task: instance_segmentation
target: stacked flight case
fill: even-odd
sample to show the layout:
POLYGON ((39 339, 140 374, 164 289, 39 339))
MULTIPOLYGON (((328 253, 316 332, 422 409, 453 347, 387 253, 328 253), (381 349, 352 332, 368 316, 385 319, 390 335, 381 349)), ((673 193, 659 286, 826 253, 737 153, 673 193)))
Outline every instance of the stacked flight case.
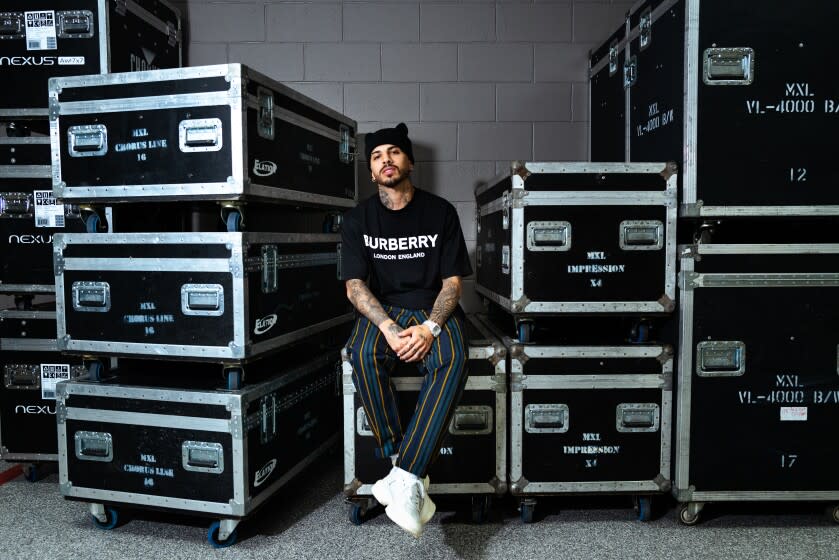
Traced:
MULTIPOLYGON (((478 317, 469 315, 466 322, 468 380, 442 442, 439 454, 429 472, 431 484, 428 490, 431 495, 466 495, 472 497, 472 520, 479 523, 486 519, 492 498, 507 493, 507 369, 506 350, 484 321, 478 317)), ((344 492, 351 504, 350 521, 357 525, 363 522, 369 508, 376 504, 371 488, 373 483, 387 475, 389 462, 375 456, 377 444, 352 380, 352 367, 347 357, 343 357, 344 492)), ((398 398, 400 414, 404 424, 409 420, 415 408, 423 377, 412 364, 399 364, 392 379, 398 398)))
POLYGON ((839 16, 839 5, 827 0, 816 0, 797 12, 781 1, 764 2, 757 11, 742 3, 689 0, 645 0, 632 7, 623 26, 591 55, 591 157, 624 162, 666 158, 679 162, 682 187, 679 206, 680 252, 679 338, 673 495, 681 502, 680 520, 694 525, 707 502, 779 500, 838 501, 839 495, 827 468, 837 451, 821 435, 836 423, 836 341, 831 320, 839 203, 834 187, 838 178, 830 148, 821 139, 836 127, 838 84, 823 73, 818 53, 830 48, 830 36, 820 25, 839 16))
POLYGON ((531 523, 537 496, 593 493, 632 494, 640 520, 650 520, 652 496, 670 490, 670 431, 672 352, 670 345, 653 342, 654 323, 668 320, 676 305, 676 273, 677 169, 673 163, 513 163, 510 171, 477 190, 477 291, 487 300, 510 357, 509 373, 510 463, 510 492, 520 500, 521 520, 531 523), (502 333, 514 323, 515 338, 502 333))
POLYGON ((52 183, 56 198, 79 205, 87 233, 56 235, 53 247, 58 347, 69 355, 119 358, 119 368, 109 372, 93 360, 85 380, 66 384, 62 397, 68 415, 59 420, 61 492, 69 498, 90 501, 95 524, 111 528, 120 507, 159 507, 222 517, 211 525, 207 539, 216 548, 234 544, 236 524, 338 439, 338 350, 348 334, 352 312, 340 279, 340 213, 356 203, 355 122, 241 64, 51 79, 50 83, 52 183), (90 473, 89 465, 132 473, 106 481, 90 473), (133 443, 158 439, 139 452, 133 443), (194 432, 170 428, 186 422, 194 432), (70 422, 95 418, 106 419, 98 423, 70 422))
POLYGON ((59 355, 56 339, 52 242, 57 234, 85 232, 82 212, 77 204, 57 200, 53 193, 49 128, 48 78, 102 72, 124 72, 156 67, 178 67, 181 63, 181 21, 179 11, 164 0, 9 0, 0 7, 0 61, 5 85, 0 92, 0 281, 0 299, 14 301, 14 308, 0 311, 3 334, 0 338, 0 459, 25 462, 25 471, 30 480, 38 479, 41 463, 56 461, 54 383, 77 376, 82 358, 59 355))

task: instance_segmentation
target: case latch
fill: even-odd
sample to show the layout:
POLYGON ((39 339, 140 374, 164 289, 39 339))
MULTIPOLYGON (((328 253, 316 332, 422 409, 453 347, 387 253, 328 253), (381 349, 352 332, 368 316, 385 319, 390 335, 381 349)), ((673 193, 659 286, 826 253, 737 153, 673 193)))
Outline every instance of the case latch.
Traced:
POLYGON ((182 445, 182 465, 185 471, 219 474, 224 471, 224 453, 221 443, 210 442, 184 441, 182 445))
POLYGON ((349 127, 343 124, 339 125, 339 160, 343 163, 348 164, 353 161, 354 155, 351 150, 350 142, 351 136, 351 132, 349 127))
POLYGON ((264 139, 271 140, 275 140, 274 111, 274 96, 272 91, 260 86, 257 90, 257 125, 258 135, 264 139))
POLYGON ((25 31, 24 14, 21 12, 0 12, 0 40, 9 39, 19 39, 25 37, 25 31))
POLYGON ((182 152, 199 152, 220 151, 223 146, 223 126, 220 118, 210 118, 208 119, 198 119, 184 120, 179 123, 179 147, 182 152))
POLYGON ((527 248, 531 251, 568 251, 571 247, 571 236, 572 228, 570 223, 566 221, 533 221, 528 223, 527 228, 527 248))
POLYGON ((80 460, 84 461, 107 462, 111 462, 113 458, 113 445, 111 433, 101 432, 80 431, 75 433, 74 439, 75 443, 75 456, 80 460))
POLYGON ((263 445, 271 441, 277 436, 277 410, 276 397, 273 393, 263 397, 260 401, 259 407, 260 423, 260 440, 263 445))
POLYGON ((510 266, 511 258, 510 249, 509 245, 503 245, 502 248, 501 269, 503 274, 510 274, 510 266))
POLYGON ((564 433, 568 431, 569 427, 569 410, 568 405, 559 403, 549 403, 547 404, 530 404, 525 407, 525 431, 528 433, 564 433))
POLYGON ((609 51, 609 77, 613 76, 617 73, 618 69, 618 59, 619 55, 618 50, 618 44, 617 39, 610 44, 609 51))
POLYGON ((630 59, 625 62, 624 67, 624 75, 623 80, 625 89, 634 86, 637 80, 637 58, 634 54, 630 59))
POLYGON ((659 221, 630 220, 621 222, 619 232, 619 245, 622 250, 660 250, 663 246, 663 223, 659 221))
POLYGON ((72 284, 73 310, 81 312, 108 312, 111 307, 110 284, 106 282, 99 282, 77 281, 72 284))
POLYGON ((754 79, 754 68, 755 56, 753 48, 709 48, 704 51, 703 60, 703 82, 707 85, 713 86, 720 85, 750 85, 754 79))
POLYGON ((6 215, 10 216, 19 215, 25 215, 29 214, 34 210, 32 202, 32 197, 31 193, 17 192, 0 193, 0 216, 6 215))
POLYGON ((745 372, 745 344, 741 341, 704 341, 697 344, 696 357, 696 374, 701 377, 725 377, 742 376, 745 372))
POLYGON ((218 284, 184 284, 181 288, 181 310, 184 315, 195 316, 220 316, 224 314, 224 287, 218 284))
POLYGON ((644 50, 651 42, 652 18, 652 9, 649 5, 640 16, 639 25, 639 50, 644 50))
POLYGON ((105 155, 108 151, 108 142, 107 127, 102 124, 96 124, 94 125, 82 125, 69 127, 67 132, 68 146, 68 152, 71 157, 92 157, 105 155))
POLYGON ((94 23, 93 12, 86 10, 78 10, 76 11, 60 11, 56 13, 56 34, 58 38, 69 38, 82 39, 94 37, 94 23))
POLYGON ((278 249, 276 245, 265 245, 261 247, 262 269, 262 293, 275 293, 278 289, 278 249))

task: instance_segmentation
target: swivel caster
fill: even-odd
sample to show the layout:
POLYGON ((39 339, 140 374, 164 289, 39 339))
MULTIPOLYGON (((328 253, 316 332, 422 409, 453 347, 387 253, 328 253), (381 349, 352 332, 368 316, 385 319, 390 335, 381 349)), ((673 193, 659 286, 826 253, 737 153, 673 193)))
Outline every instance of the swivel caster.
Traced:
POLYGON ((228 531, 222 531, 221 521, 214 521, 209 527, 207 535, 207 539, 210 545, 214 548, 226 548, 235 544, 238 536, 237 531, 234 529, 228 531), (224 532, 228 533, 225 538, 219 538, 224 532))
POLYGON ((366 504, 362 503, 352 503, 350 508, 349 515, 349 519, 352 524, 356 526, 360 526, 365 520, 365 517, 367 513, 367 509, 366 504))
POLYGON ((116 527, 119 521, 119 515, 118 510, 112 507, 107 507, 97 504, 91 504, 91 518, 94 525, 96 527, 103 530, 110 530, 116 527))
POLYGON ((491 499, 489 495, 478 495, 476 496, 472 496, 471 519, 474 524, 481 524, 486 522, 491 503, 491 499))
POLYGON ((242 232, 245 225, 244 212, 244 208, 242 205, 235 203, 222 204, 221 213, 222 220, 225 224, 227 232, 242 232))
POLYGON ((38 481, 43 477, 43 473, 39 467, 38 463, 34 463, 23 466, 23 471, 24 477, 28 482, 33 483, 38 481))
POLYGON ((88 363, 87 367, 88 379, 93 382, 100 382, 102 378, 102 373, 104 369, 102 362, 96 360, 88 363))
POLYGON ((534 513, 536 502, 532 500, 523 500, 520 504, 520 515, 522 523, 528 524, 533 522, 534 518, 534 513))
POLYGON ((643 320, 640 320, 633 325, 630 334, 630 343, 639 344, 649 342, 650 338, 650 326, 648 322, 643 320))
POLYGON ((526 320, 519 322, 518 327, 518 335, 520 343, 527 343, 531 342, 534 328, 533 321, 526 320))
POLYGON ((244 378, 244 371, 240 368, 227 368, 223 373, 225 379, 227 390, 239 390, 242 386, 244 378))
POLYGON ((635 512, 639 521, 645 522, 651 520, 652 506, 652 498, 648 496, 634 496, 633 499, 635 512))
POLYGON ((85 224, 85 229, 87 233, 100 233, 108 230, 107 223, 100 215, 98 210, 94 207, 90 206, 79 206, 79 213, 85 224))
POLYGON ((839 505, 838 505, 833 508, 832 513, 832 518, 835 523, 839 523, 839 505))
POLYGON ((699 512, 701 509, 701 505, 698 509, 693 502, 682 505, 679 512, 679 519, 684 525, 691 526, 696 525, 699 521, 699 512))

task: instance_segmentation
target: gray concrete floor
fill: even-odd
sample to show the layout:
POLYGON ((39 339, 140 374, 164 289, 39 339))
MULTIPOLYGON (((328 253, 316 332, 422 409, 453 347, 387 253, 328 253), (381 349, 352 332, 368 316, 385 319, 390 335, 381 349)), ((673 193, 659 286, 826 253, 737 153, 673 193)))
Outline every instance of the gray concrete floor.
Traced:
MULTIPOLYGON (((700 524, 689 528, 677 522, 677 511, 667 499, 659 501, 659 515, 647 524, 636 521, 628 497, 545 498, 537 506, 536 523, 522 525, 512 499, 496 504, 487 523, 480 525, 469 523, 469 503, 463 500, 437 500, 440 507, 418 542, 393 525, 383 513, 356 527, 348 521, 348 508, 341 494, 342 474, 338 456, 329 456, 286 487, 253 516, 239 526, 239 542, 229 549, 213 550, 205 540, 209 519, 139 510, 122 514, 125 522, 112 531, 97 530, 90 522, 86 504, 64 500, 58 492, 56 473, 34 484, 19 477, 0 487, 0 533, 3 543, 0 558, 105 558, 109 560, 147 558, 278 558, 354 559, 359 558, 407 559, 450 558, 627 558, 662 559, 721 558, 766 560, 780 558, 807 560, 839 558, 839 526, 830 520, 826 504, 719 504, 707 506, 700 524)), ((0 471, 11 465, 0 462, 0 471)))

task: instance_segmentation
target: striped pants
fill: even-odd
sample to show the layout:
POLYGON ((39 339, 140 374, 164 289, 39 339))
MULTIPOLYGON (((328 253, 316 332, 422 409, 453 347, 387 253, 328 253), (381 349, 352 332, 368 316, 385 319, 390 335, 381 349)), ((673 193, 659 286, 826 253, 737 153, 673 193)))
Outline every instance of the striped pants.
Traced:
MULTIPOLYGON (((468 352, 465 341, 463 313, 458 307, 442 327, 441 333, 434 341, 428 354, 422 361, 416 363, 424 378, 414 413, 404 430, 400 422, 396 392, 390 377, 400 359, 390 347, 381 331, 364 316, 358 317, 347 345, 353 371, 353 381, 379 446, 378 452, 383 458, 398 453, 397 466, 422 478, 438 454, 440 446, 467 379, 466 362, 468 352)), ((426 311, 384 306, 385 310, 392 319, 403 328, 421 324, 429 318, 426 311)))

